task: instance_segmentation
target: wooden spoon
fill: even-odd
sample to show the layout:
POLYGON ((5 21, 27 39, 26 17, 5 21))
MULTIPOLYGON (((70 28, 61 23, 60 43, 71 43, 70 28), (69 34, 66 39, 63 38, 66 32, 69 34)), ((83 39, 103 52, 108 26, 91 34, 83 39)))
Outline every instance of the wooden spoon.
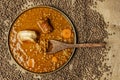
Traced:
POLYGON ((76 44, 69 44, 62 42, 54 40, 50 40, 50 44, 48 48, 47 53, 55 53, 62 50, 69 48, 83 47, 101 47, 105 46, 105 43, 90 43, 76 44))

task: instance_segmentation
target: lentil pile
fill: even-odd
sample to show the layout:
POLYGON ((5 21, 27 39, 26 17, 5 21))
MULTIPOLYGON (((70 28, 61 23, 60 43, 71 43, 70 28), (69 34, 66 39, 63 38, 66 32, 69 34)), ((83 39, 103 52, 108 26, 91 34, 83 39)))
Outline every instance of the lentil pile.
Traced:
MULTIPOLYGON (((22 12, 23 7, 27 9, 31 7, 31 6, 42 5, 50 5, 54 6, 59 9, 66 13, 69 18, 71 19, 75 26, 77 34, 78 42, 78 43, 95 42, 103 42, 104 40, 104 38, 108 37, 108 33, 106 32, 104 28, 107 26, 105 22, 104 23, 104 19, 101 14, 100 14, 96 11, 91 9, 90 6, 94 6, 95 4, 96 3, 92 0, 47 0, 23 0, 25 1, 21 0, 3 0, 1 1, 0 2, 0 8, 2 12, 0 12, 0 79, 2 80, 6 79, 7 80, 50 80, 100 80, 101 78, 104 74, 110 75, 112 74, 111 70, 110 72, 111 66, 109 66, 104 62, 109 59, 105 57, 108 53, 111 47, 107 48, 82 48, 76 49, 76 51, 71 61, 62 69, 57 72, 53 73, 54 74, 41 75, 39 79, 38 78, 34 78, 34 75, 33 74, 28 72, 22 73, 21 70, 16 70, 17 68, 15 64, 9 64, 10 59, 11 61, 11 56, 9 52, 8 53, 8 48, 7 43, 8 39, 7 39, 9 28, 10 30, 10 25, 20 12, 22 12), (25 5, 26 3, 27 5, 27 6, 25 5)), ((108 80, 107 76, 106 78, 105 76, 104 80, 108 80)), ((37 73, 36 76, 38 76, 37 73)), ((98 0, 100 1, 102 0, 98 0)))

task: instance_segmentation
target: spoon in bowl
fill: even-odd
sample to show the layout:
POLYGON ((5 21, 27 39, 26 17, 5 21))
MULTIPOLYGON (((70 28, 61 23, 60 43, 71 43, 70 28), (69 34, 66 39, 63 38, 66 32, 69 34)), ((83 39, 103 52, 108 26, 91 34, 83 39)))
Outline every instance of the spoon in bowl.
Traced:
POLYGON ((68 48, 72 48, 85 47, 104 47, 105 45, 105 43, 90 43, 76 44, 69 44, 62 42, 54 40, 50 40, 49 42, 49 46, 47 52, 48 53, 55 53, 68 48))
MULTIPOLYGON (((83 47, 101 47, 105 46, 105 43, 90 43, 76 44, 69 44, 62 42, 54 40, 50 40, 48 46, 47 53, 55 53, 62 50, 69 48, 83 47)), ((18 39, 21 43, 25 41, 34 42, 36 42, 37 37, 37 33, 35 31, 25 30, 24 31, 20 31, 17 36, 18 39)))

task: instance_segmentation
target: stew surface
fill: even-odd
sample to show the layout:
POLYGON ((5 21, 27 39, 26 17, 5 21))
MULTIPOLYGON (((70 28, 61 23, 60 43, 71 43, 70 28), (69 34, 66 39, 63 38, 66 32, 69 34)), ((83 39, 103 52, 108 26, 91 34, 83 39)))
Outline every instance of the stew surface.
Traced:
POLYGON ((47 50, 49 44, 49 40, 56 40, 68 43, 74 43, 74 37, 75 35, 71 24, 70 23, 63 14, 56 10, 52 8, 46 7, 37 7, 28 10, 22 13, 16 20, 13 24, 11 28, 9 38, 9 42, 11 53, 14 58, 18 64, 22 66, 23 68, 32 72, 36 72, 40 73, 49 72, 53 71, 59 68, 65 64, 66 63, 67 63, 72 54, 73 49, 66 49, 56 53, 52 54, 46 54, 46 50, 47 50), (17 36, 20 31, 24 31, 22 30, 31 30, 36 32, 37 34, 37 40, 36 42, 24 41, 23 40, 22 44, 17 36), (37 23, 43 18, 49 18, 49 22, 52 27, 52 31, 48 33, 42 33, 42 31, 37 23))

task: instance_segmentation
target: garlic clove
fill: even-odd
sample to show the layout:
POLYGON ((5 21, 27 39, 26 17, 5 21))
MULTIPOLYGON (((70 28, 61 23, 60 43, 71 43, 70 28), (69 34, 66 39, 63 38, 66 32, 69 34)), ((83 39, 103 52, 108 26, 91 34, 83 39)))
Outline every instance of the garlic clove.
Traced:
POLYGON ((37 33, 34 31, 27 30, 23 30, 23 31, 18 32, 17 36, 18 40, 22 43, 24 41, 26 41, 35 42, 37 38, 37 33))

